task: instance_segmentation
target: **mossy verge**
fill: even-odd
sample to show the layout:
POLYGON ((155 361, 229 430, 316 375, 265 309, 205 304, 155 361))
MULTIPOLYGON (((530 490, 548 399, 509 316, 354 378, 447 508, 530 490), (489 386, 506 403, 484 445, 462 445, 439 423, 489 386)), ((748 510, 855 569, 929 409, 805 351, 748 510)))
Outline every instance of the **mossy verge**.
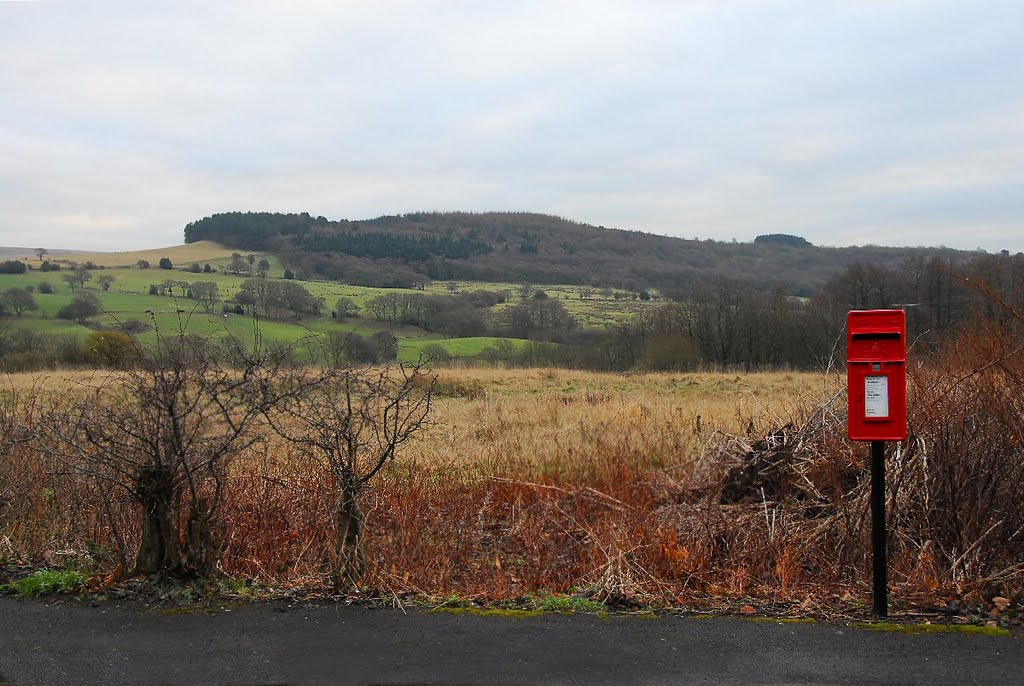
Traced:
POLYGON ((903 624, 891 622, 878 622, 868 623, 864 622, 850 625, 854 628, 872 631, 894 633, 908 635, 920 635, 954 633, 966 635, 973 635, 995 637, 1011 637, 1011 632, 1007 629, 996 626, 982 626, 970 624, 903 624))
POLYGON ((452 596, 444 600, 440 605, 430 608, 428 612, 514 618, 532 617, 547 614, 574 614, 578 613, 595 614, 600 617, 606 617, 608 608, 605 604, 582 595, 556 594, 545 591, 541 591, 518 599, 490 606, 477 604, 457 596, 452 596))

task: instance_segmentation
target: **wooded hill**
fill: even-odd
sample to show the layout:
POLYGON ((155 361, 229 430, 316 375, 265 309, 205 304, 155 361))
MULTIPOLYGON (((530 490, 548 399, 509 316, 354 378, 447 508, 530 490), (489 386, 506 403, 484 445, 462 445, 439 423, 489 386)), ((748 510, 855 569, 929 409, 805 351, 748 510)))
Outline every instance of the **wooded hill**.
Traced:
POLYGON ((331 220, 319 215, 252 212, 219 213, 190 223, 185 227, 185 243, 210 240, 242 250, 273 252, 296 271, 365 286, 413 287, 427 279, 610 286, 636 291, 651 288, 667 291, 682 289, 720 277, 737 279, 765 291, 778 288, 789 294, 807 296, 817 292, 831 277, 849 265, 862 262, 895 269, 909 257, 939 256, 952 262, 974 254, 945 248, 895 248, 874 246, 835 248, 816 247, 796 235, 770 234, 748 243, 690 240, 584 224, 557 217, 531 213, 414 213, 363 220, 331 220))

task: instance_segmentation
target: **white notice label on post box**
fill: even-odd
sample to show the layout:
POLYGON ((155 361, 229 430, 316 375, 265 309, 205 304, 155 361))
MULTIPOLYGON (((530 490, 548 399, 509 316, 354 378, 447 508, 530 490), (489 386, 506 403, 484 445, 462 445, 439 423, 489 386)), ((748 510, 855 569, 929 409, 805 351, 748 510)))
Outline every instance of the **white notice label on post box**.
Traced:
POLYGON ((865 376, 865 417, 886 418, 889 416, 888 387, 888 376, 865 376))

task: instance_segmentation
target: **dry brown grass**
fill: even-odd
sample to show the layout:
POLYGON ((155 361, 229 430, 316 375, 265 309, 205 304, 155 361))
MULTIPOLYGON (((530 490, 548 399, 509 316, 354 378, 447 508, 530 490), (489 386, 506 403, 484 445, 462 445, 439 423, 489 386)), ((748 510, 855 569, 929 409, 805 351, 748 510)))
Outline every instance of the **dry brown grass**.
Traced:
MULTIPOLYGON (((45 257, 50 260, 69 261, 81 263, 91 261, 98 265, 108 267, 134 267, 139 260, 147 260, 155 267, 160 259, 164 257, 171 259, 174 264, 185 264, 228 257, 237 250, 222 246, 210 241, 199 241, 191 244, 135 251, 124 251, 112 252, 59 250, 45 257)), ((38 264, 39 259, 31 250, 19 251, 7 249, 0 254, 1 259, 19 259, 31 264, 38 264)))
POLYGON ((437 385, 439 397, 433 422, 406 455, 427 464, 494 465, 520 459, 535 463, 557 460, 571 464, 612 445, 625 447, 654 465, 683 463, 697 456, 715 432, 741 433, 783 423, 800 404, 813 403, 832 390, 835 381, 824 383, 818 374, 612 374, 544 369, 521 370, 456 369, 442 371, 437 385))
MULTIPOLYGON (((437 401, 429 425, 415 437, 404 458, 425 465, 457 465, 461 470, 522 460, 536 464, 557 460, 571 464, 612 444, 624 446, 653 465, 682 464, 698 456, 716 433, 747 434, 784 424, 801 407, 813 406, 836 390, 838 379, 803 373, 713 374, 614 374, 551 369, 512 370, 475 368, 441 370, 437 387, 437 401)), ((51 395, 83 393, 105 385, 113 371, 55 371, 42 374, 15 374, 6 376, 3 385, 10 389, 31 389, 51 395)))

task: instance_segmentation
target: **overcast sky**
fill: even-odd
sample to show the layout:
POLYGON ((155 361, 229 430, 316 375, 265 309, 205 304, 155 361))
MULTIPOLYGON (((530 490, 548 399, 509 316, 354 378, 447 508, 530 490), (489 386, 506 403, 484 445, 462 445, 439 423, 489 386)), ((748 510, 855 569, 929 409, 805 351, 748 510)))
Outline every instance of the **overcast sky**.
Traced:
POLYGON ((373 2, 252 0, 212 1, 0 0, 0 245, 125 249, 180 244, 185 223, 213 213, 236 210, 300 211, 351 219, 422 210, 517 210, 545 212, 595 224, 686 237, 747 241, 762 233, 796 233, 817 244, 943 245, 967 249, 1024 251, 1024 1, 680 0, 673 2, 373 2))

